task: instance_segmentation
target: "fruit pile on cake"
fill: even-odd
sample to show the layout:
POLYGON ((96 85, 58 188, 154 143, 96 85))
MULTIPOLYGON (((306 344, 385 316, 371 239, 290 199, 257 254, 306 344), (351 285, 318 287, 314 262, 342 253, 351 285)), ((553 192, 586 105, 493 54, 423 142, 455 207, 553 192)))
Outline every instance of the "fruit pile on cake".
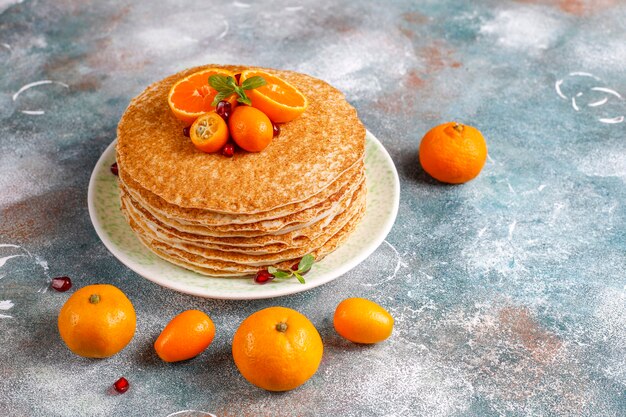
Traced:
POLYGON ((233 66, 211 66, 189 69, 153 84, 131 101, 118 126, 117 158, 122 211, 139 239, 157 255, 173 263, 205 275, 225 277, 250 275, 269 268, 290 269, 308 254, 318 260, 336 249, 356 227, 365 212, 366 194, 364 164, 365 130, 353 108, 339 91, 321 80, 295 72, 233 66))

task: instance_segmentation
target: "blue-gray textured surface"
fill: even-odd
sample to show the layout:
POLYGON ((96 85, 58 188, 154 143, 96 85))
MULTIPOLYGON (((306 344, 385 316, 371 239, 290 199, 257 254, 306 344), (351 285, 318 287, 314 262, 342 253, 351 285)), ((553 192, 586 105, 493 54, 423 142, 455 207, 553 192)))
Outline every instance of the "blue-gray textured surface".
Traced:
POLYGON ((347 416, 572 415, 617 416, 626 414, 626 100, 626 2, 617 0, 525 1, 377 1, 267 1, 107 2, 0 0, 0 246, 0 340, 0 414, 15 416, 141 415, 162 416, 187 408, 208 411, 220 415, 338 415, 347 416), (178 294, 146 281, 120 264, 100 243, 90 223, 86 202, 88 179, 97 158, 115 136, 116 124, 129 100, 151 82, 184 68, 204 63, 241 63, 299 70, 323 78, 344 91, 367 127, 385 144, 399 171, 402 188, 400 212, 386 243, 359 267, 332 283, 298 295, 273 300, 231 302, 202 299, 178 294), (293 307, 307 315, 319 329, 326 346, 319 372, 300 389, 273 395, 252 387, 238 374, 230 353, 230 340, 241 319, 260 308, 277 304, 293 307), (100 281, 114 284, 127 293, 137 309, 139 330, 125 351, 107 360, 85 360, 70 353, 58 337, 55 317, 68 295, 45 289, 50 276, 71 275, 75 288, 100 281), (490 158, 479 178, 463 186, 446 186, 432 180, 420 169, 416 155, 420 138, 431 126, 453 119, 477 126, 487 137, 490 158), (218 328, 215 342, 201 357, 171 366, 160 361, 150 347, 168 318, 189 307, 208 311, 218 328), (331 327, 336 303, 349 296, 366 296, 389 308, 397 322, 391 339, 369 348, 342 340, 331 327), (133 385, 125 395, 111 395, 110 384, 124 374, 133 385), (13 99, 21 87, 44 79, 56 82, 27 89, 13 99))

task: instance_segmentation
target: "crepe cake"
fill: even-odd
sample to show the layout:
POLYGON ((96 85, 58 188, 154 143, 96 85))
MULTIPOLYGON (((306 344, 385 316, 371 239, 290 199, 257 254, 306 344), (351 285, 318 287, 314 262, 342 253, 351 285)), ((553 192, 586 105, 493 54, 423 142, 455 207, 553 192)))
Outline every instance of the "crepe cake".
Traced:
POLYGON ((357 226, 365 213, 366 195, 364 160, 365 130, 353 108, 340 91, 321 80, 297 72, 258 68, 210 65, 186 70, 153 84, 131 101, 119 124, 116 154, 119 173, 120 207, 130 226, 142 243, 163 259, 201 274, 218 277, 233 277, 249 275, 272 266, 282 269, 289 268, 305 255, 311 254, 318 260, 335 250, 357 226), (256 153, 238 151, 232 158, 199 152, 182 133, 182 125, 170 111, 167 101, 168 92, 175 82, 195 72, 218 67, 236 73, 250 69, 264 71, 288 81, 307 97, 309 105, 301 116, 280 126, 280 133, 264 151, 256 153))

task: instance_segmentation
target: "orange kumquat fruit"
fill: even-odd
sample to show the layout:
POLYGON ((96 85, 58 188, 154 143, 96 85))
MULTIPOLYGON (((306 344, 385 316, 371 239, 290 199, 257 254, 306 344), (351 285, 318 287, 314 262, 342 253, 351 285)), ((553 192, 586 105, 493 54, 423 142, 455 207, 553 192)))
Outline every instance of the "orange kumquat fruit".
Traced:
POLYGON ((174 317, 165 327, 155 342, 154 347, 159 357, 166 362, 176 362, 190 359, 198 355, 208 348, 215 336, 215 326, 211 319, 204 312, 197 310, 187 310, 174 317))
POLYGON ((259 152, 266 148, 272 140, 274 134, 271 120, 261 111, 253 107, 247 106, 237 106, 234 110, 229 119, 228 125, 230 129, 230 134, 233 140, 243 149, 249 152, 259 152))
POLYGON ((221 116, 214 112, 209 112, 198 117, 192 125, 189 132, 191 140, 195 147, 201 151, 211 153, 220 151, 228 141, 229 135, 228 126, 221 116))
POLYGON ((333 320, 336 331, 343 337, 355 343, 371 344, 380 342, 388 338, 391 334, 393 329, 394 319, 383 307, 372 301, 362 298, 349 298, 344 300, 337 306, 333 320))

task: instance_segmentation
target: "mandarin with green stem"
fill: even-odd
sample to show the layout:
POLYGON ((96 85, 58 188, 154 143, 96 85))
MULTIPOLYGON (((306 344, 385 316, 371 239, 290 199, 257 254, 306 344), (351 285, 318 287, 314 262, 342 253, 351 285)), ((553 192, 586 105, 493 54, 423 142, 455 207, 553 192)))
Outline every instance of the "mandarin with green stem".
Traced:
POLYGON ((283 307, 269 307, 253 314, 244 320, 235 333, 232 343, 232 352, 235 363, 243 377, 252 384, 263 389, 271 391, 285 391, 294 389, 303 384, 315 374, 321 361, 323 353, 323 345, 320 335, 312 323, 302 314, 292 309, 283 307))
POLYGON ((136 326, 136 314, 131 302, 121 290, 114 286, 106 284, 87 285, 78 290, 70 296, 61 309, 58 316, 58 327, 61 338, 72 352, 80 356, 92 358, 106 358, 119 352, 130 342, 134 335, 136 326))

